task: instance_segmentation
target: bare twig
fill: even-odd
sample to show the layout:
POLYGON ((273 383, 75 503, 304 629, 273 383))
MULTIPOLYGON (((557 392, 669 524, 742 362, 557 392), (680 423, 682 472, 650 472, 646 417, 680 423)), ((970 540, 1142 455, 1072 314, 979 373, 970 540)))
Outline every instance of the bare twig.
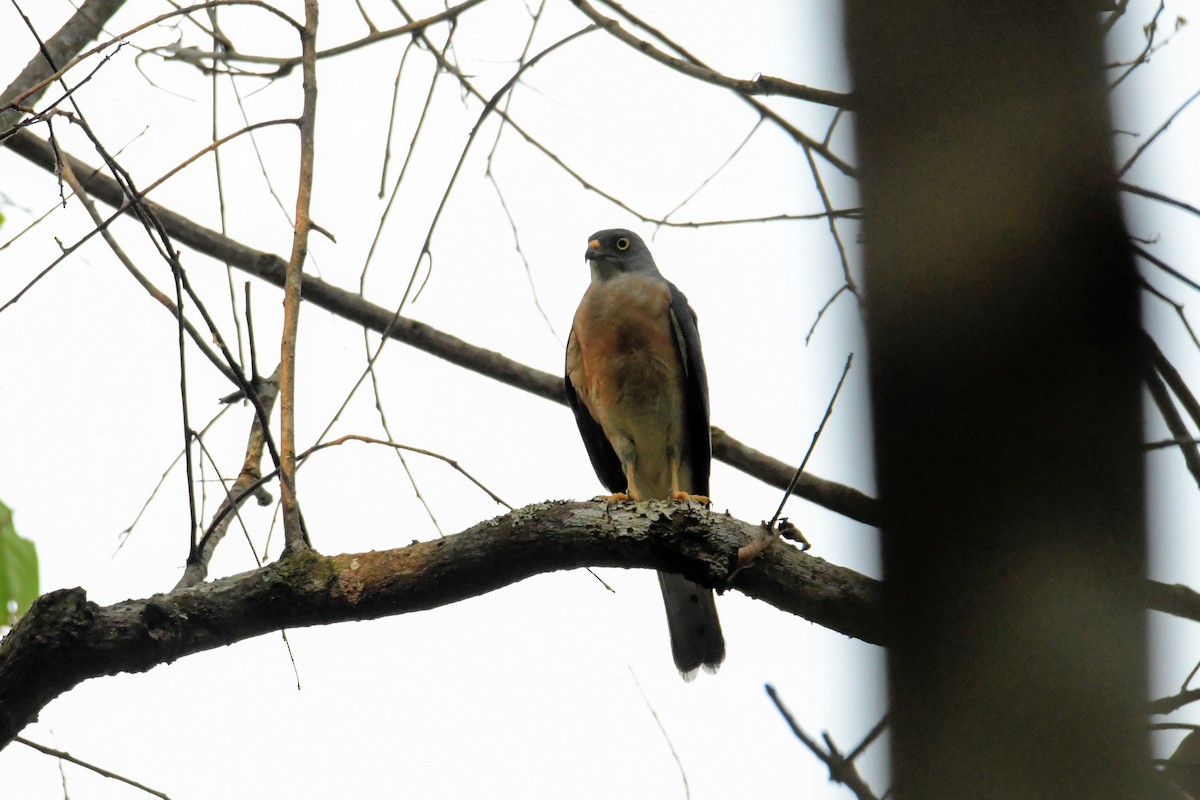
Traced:
MULTIPOLYGON (((764 688, 773 703, 795 736, 815 755, 827 766, 831 781, 842 784, 852 791, 859 800, 878 800, 876 796, 858 772, 853 759, 844 757, 834 745, 828 734, 823 734, 828 750, 822 748, 820 744, 807 735, 800 727, 790 712, 782 702, 773 686, 767 683, 764 688)), ((861 752, 861 748, 856 748, 856 753, 861 752)))
POLYGON ((657 712, 647 696, 636 674, 630 665, 629 672, 648 711, 663 737, 676 764, 679 771, 685 798, 691 799, 690 787, 686 771, 671 738, 657 712))
POLYGON ((1167 697, 1159 698, 1150 702, 1148 710, 1149 714, 1166 714, 1171 713, 1189 704, 1200 700, 1200 689, 1190 689, 1167 697))
POLYGON ((1140 246, 1135 244, 1132 248, 1135 254, 1142 258, 1193 289, 1200 291, 1200 284, 1172 267, 1140 246))
MULTIPOLYGON (((225 497, 214 516, 214 520, 199 541, 197 549, 187 563, 183 574, 176 586, 177 589, 197 585, 206 578, 208 566, 216 547, 223 538, 245 496, 259 496, 261 502, 262 471, 261 464, 266 436, 261 419, 256 414, 252 421, 241 471, 231 486, 227 487, 225 497)), ((259 384, 259 400, 269 414, 279 393, 278 366, 273 373, 259 384)))
POLYGON ((818 311, 811 326, 805 336, 805 345, 808 345, 819 323, 825 314, 833 305, 839 296, 845 292, 850 291, 850 285, 843 283, 826 301, 818 311))
MULTIPOLYGON (((166 481, 168 477, 185 454, 183 450, 177 452, 173 459, 164 471, 139 510, 133 521, 118 535, 118 544, 113 553, 114 557, 126 544, 140 520, 166 481)), ((199 432, 200 437, 205 435, 209 430, 232 406, 224 405, 220 409, 199 432)))
MULTIPOLYGON (((158 25, 174 17, 190 15, 196 11, 224 5, 253 6, 273 14, 299 30, 303 27, 270 4, 261 0, 211 0, 165 13, 144 22, 73 57, 62 66, 47 74, 41 66, 36 70, 26 69, 0 99, 0 113, 39 94, 49 85, 60 78, 75 66, 89 57, 116 45, 141 31, 158 25)), ((90 19, 88 7, 81 7, 79 14, 72 18, 72 22, 81 21, 77 26, 81 29, 75 36, 86 35, 81 41, 73 37, 68 40, 80 46, 91 39, 105 21, 124 3, 117 0, 93 3, 98 14, 90 19)), ((4 116, 0 116, 0 132, 8 125, 4 116)), ((68 51, 70 55, 79 51, 77 47, 68 51)), ((54 53, 54 47, 47 47, 46 52, 54 53)), ((61 32, 67 31, 68 25, 61 32)))
POLYGON ((1119 188, 1124 191, 1172 206, 1200 218, 1200 208, 1178 199, 1155 191, 1123 181, 1119 183, 1119 188))
POLYGON ((1153 295, 1174 309, 1190 339, 1195 346, 1200 350, 1200 341, 1187 318, 1183 304, 1176 301, 1152 285, 1143 276, 1140 280, 1142 286, 1153 295))
POLYGON ((723 161, 718 167, 714 170, 693 190, 673 208, 664 215, 662 225, 667 225, 666 221, 694 198, 729 165, 733 162, 738 155, 749 143, 761 127, 765 118, 760 116, 743 139, 723 161))
POLYGON ((1158 31, 1158 20, 1165 9, 1165 0, 1161 0, 1150 22, 1142 26, 1146 42, 1141 52, 1133 59, 1125 65, 1119 62, 1105 65, 1112 68, 1125 66, 1129 68, 1108 86, 1110 91, 1116 88, 1137 68, 1146 62, 1154 49, 1154 38, 1158 31))
POLYGON ((767 526, 773 528, 778 520, 787 501, 794 491, 801 475, 810 458, 831 415, 836 402, 852 364, 854 354, 850 353, 847 357, 842 373, 829 401, 818 426, 813 435, 808 448, 793 478, 789 483, 779 506, 767 526))
POLYGON ((1164 384, 1158 375, 1151 372, 1146 377, 1147 386, 1158 410, 1176 442, 1180 443, 1179 450, 1189 471, 1200 485, 1200 457, 1195 446, 1188 447, 1181 444, 1193 438, 1174 406, 1164 384))
MULTIPOLYGON (((639 39, 623 29, 617 21, 603 16, 584 0, 573 0, 576 6, 586 15, 620 41, 658 62, 688 76, 732 91, 740 95, 780 95, 837 108, 852 108, 853 96, 833 91, 811 88, 780 78, 760 74, 751 80, 736 79, 721 74, 696 61, 676 58, 662 51, 649 42, 639 39)), ((605 3, 629 17, 616 3, 605 3)))
POLYGON ((1118 176, 1123 175, 1151 145, 1174 121, 1190 104, 1200 97, 1199 89, 1184 101, 1135 151, 1125 163, 1118 169, 1118 176))
POLYGON ((297 458, 304 459, 318 451, 352 441, 358 441, 371 444, 376 444, 407 451, 430 457, 441 461, 454 469, 483 491, 496 503, 510 510, 514 508, 464 469, 456 460, 432 451, 399 443, 356 434, 348 434, 332 440, 315 445, 309 448, 297 458))
MULTIPOLYGON (((806 134, 755 97, 745 94, 736 95, 757 111, 762 116, 768 119, 791 136, 802 147, 813 149, 845 175, 853 177, 857 171, 831 151, 828 147, 806 134)), ((603 0, 606 4, 634 24, 650 33, 682 56, 689 62, 708 70, 708 66, 660 31, 634 15, 613 0, 603 0)), ((583 0, 572 0, 587 14, 583 0)), ((593 9, 593 13, 602 20, 607 19, 593 9)))
POLYGON ((1162 351, 1149 333, 1143 331, 1143 341, 1153 366, 1179 400, 1194 424, 1200 427, 1200 402, 1192 392, 1184 378, 1162 351))
POLYGON ((292 250, 285 274, 284 287, 284 312, 279 373, 279 389, 281 416, 280 450, 281 494, 286 554, 311 546, 303 526, 296 492, 295 401, 296 341, 299 321, 302 274, 308 250, 308 237, 311 226, 310 212, 314 165, 317 86, 315 53, 318 18, 318 0, 305 0, 305 23, 301 38, 303 54, 303 106, 299 127, 300 135, 299 152, 300 160, 292 250))
POLYGON ((184 328, 192 342, 209 361, 220 372, 231 382, 237 383, 228 366, 211 348, 206 340, 194 326, 182 316, 177 305, 142 273, 119 245, 93 202, 73 172, 69 161, 62 161, 62 175, 64 180, 70 187, 96 225, 100 227, 101 235, 117 259, 152 298, 164 307, 184 328))
MULTIPOLYGON (((1171 399, 1160 370, 1156 364, 1154 368, 1147 366, 1145 380, 1151 396, 1173 438, 1180 443, 1185 442, 1192 438, 1191 434, 1171 399)), ((1200 447, 1180 445, 1179 450, 1189 471, 1200 485, 1200 447)))
POLYGON ((769 521, 762 524, 759 534, 748 543, 739 549, 737 566, 734 571, 735 575, 760 556, 778 534, 784 533, 790 538, 798 540, 802 545, 802 549, 808 550, 811 546, 800 530, 785 519, 780 519, 783 509, 799 483, 805 467, 814 451, 826 424, 831 415, 852 363, 853 353, 849 353, 840 378, 802 460, 788 484, 777 510, 769 521))
MULTIPOLYGON (((377 444, 426 456, 442 461, 450 466, 487 494, 493 501, 512 510, 511 506, 463 468, 456 460, 432 451, 395 442, 357 434, 347 434, 336 439, 316 444, 296 456, 297 463, 303 463, 306 459, 317 451, 352 441, 359 441, 371 444, 377 444)), ((278 476, 278 469, 264 475, 246 486, 242 494, 232 498, 233 508, 221 508, 210 523, 209 532, 218 525, 223 523, 227 514, 233 511, 249 496, 265 484, 278 476)))
POLYGON ((119 781, 163 800, 172 800, 167 794, 146 786, 136 781, 78 758, 66 752, 42 745, 17 735, 13 740, 42 753, 87 769, 107 778, 119 781))
POLYGON ((836 224, 837 220, 833 213, 833 206, 827 192, 817 164, 814 159, 810 148, 806 147, 803 150, 815 185, 826 213, 826 221, 838 251, 843 274, 844 283, 848 290, 857 300, 861 301, 856 284, 850 270, 849 259, 836 224))

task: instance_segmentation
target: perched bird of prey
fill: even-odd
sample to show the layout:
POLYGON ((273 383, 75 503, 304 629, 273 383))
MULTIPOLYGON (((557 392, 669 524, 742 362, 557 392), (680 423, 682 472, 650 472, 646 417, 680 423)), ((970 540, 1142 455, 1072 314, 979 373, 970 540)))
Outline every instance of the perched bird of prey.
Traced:
MULTIPOLYGON (((567 347, 565 378, 567 395, 596 474, 612 495, 606 498, 611 504, 625 500, 695 500, 708 504, 711 450, 707 380, 695 315, 681 291, 661 275, 643 239, 626 229, 600 230, 590 238, 585 255, 592 278, 575 315, 567 347)), ((664 599, 674 661, 684 678, 691 681, 700 667, 714 672, 725 657, 725 646, 712 591, 676 574, 658 573, 664 599)))

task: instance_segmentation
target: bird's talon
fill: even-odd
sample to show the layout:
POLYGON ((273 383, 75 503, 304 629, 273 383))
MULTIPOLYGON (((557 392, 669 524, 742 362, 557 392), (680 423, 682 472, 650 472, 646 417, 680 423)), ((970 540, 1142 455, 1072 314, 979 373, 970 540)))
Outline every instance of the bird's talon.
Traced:
POLYGON ((609 506, 632 500, 628 494, 622 492, 618 492, 610 495, 599 495, 592 500, 606 502, 609 506))
POLYGON ((682 502, 687 502, 689 501, 698 503, 706 507, 710 506, 712 501, 708 496, 691 494, 683 491, 671 491, 669 495, 669 499, 682 502))

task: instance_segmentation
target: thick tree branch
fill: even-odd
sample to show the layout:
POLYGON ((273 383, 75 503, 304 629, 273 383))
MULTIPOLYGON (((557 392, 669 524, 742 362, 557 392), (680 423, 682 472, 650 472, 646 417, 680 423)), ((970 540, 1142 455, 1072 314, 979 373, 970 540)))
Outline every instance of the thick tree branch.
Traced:
MULTIPOLYGON (((656 569, 679 572, 718 589, 730 588, 842 634, 880 645, 889 643, 880 615, 879 583, 852 570, 834 565, 778 540, 731 582, 727 581, 739 550, 761 527, 721 514, 659 501, 611 508, 597 502, 549 502, 536 504, 478 524, 459 534, 386 551, 324 557, 308 549, 259 569, 196 586, 103 607, 89 601, 83 588, 58 590, 40 597, 0 644, 0 749, 14 738, 51 700, 91 677, 146 671, 182 657, 281 629, 369 619, 429 609, 486 593, 540 573, 591 566, 656 569)), ((1147 582, 1147 607, 1200 622, 1200 595, 1184 587, 1147 582)))
MULTIPOLYGON (((539 573, 590 566, 660 569, 679 572, 708 585, 724 589, 738 550, 759 527, 718 513, 667 503, 626 504, 613 510, 598 502, 574 503, 557 502, 533 505, 479 524, 459 534, 388 551, 325 557, 306 549, 263 568, 198 586, 102 607, 89 601, 83 589, 64 589, 41 596, 0 644, 0 746, 6 745, 47 703, 86 679, 123 672, 141 672, 182 657, 280 629, 375 618, 427 609, 489 592, 539 573)), ((777 541, 728 586, 831 629, 873 643, 884 643, 885 633, 879 624, 879 589, 876 581, 777 541)))
MULTIPOLYGON (((396 318, 392 310, 370 303, 358 295, 309 275, 303 277, 303 299, 379 334, 387 330, 390 337, 455 364, 511 386, 561 404, 566 402, 561 377, 523 365, 497 352, 478 347, 425 324, 405 317, 396 318)), ((198 224, 180 214, 153 203, 148 203, 174 241, 282 288, 287 262, 277 255, 255 250, 198 224)), ((876 500, 848 486, 809 475, 803 475, 794 493, 802 498, 866 524, 877 523, 876 500)), ((713 456, 783 491, 796 469, 743 444, 719 429, 713 428, 713 456)), ((127 208, 120 185, 78 158, 62 153, 91 196, 117 209, 127 208)), ((55 154, 50 145, 27 131, 20 131, 5 142, 9 148, 50 172, 55 168, 55 154)))

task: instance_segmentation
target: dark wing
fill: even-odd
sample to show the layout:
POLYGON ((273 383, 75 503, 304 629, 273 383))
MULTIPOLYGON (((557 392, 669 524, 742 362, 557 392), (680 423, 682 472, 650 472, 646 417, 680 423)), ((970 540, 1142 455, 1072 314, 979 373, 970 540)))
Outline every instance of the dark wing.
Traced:
POLYGON ((711 467, 711 441, 707 376, 698 332, 697 317, 683 293, 673 284, 668 282, 671 295, 671 319, 685 372, 686 411, 685 434, 687 440, 694 485, 686 488, 690 493, 708 496, 711 467))
MULTIPOLYGON (((564 372, 564 381, 567 398, 574 415, 582 438, 597 476, 610 493, 627 492, 627 482, 618 457, 605 435, 601 426, 592 416, 579 397, 572 383, 567 368, 564 372)), ((574 335, 573 330, 568 343, 568 354, 574 335)))

